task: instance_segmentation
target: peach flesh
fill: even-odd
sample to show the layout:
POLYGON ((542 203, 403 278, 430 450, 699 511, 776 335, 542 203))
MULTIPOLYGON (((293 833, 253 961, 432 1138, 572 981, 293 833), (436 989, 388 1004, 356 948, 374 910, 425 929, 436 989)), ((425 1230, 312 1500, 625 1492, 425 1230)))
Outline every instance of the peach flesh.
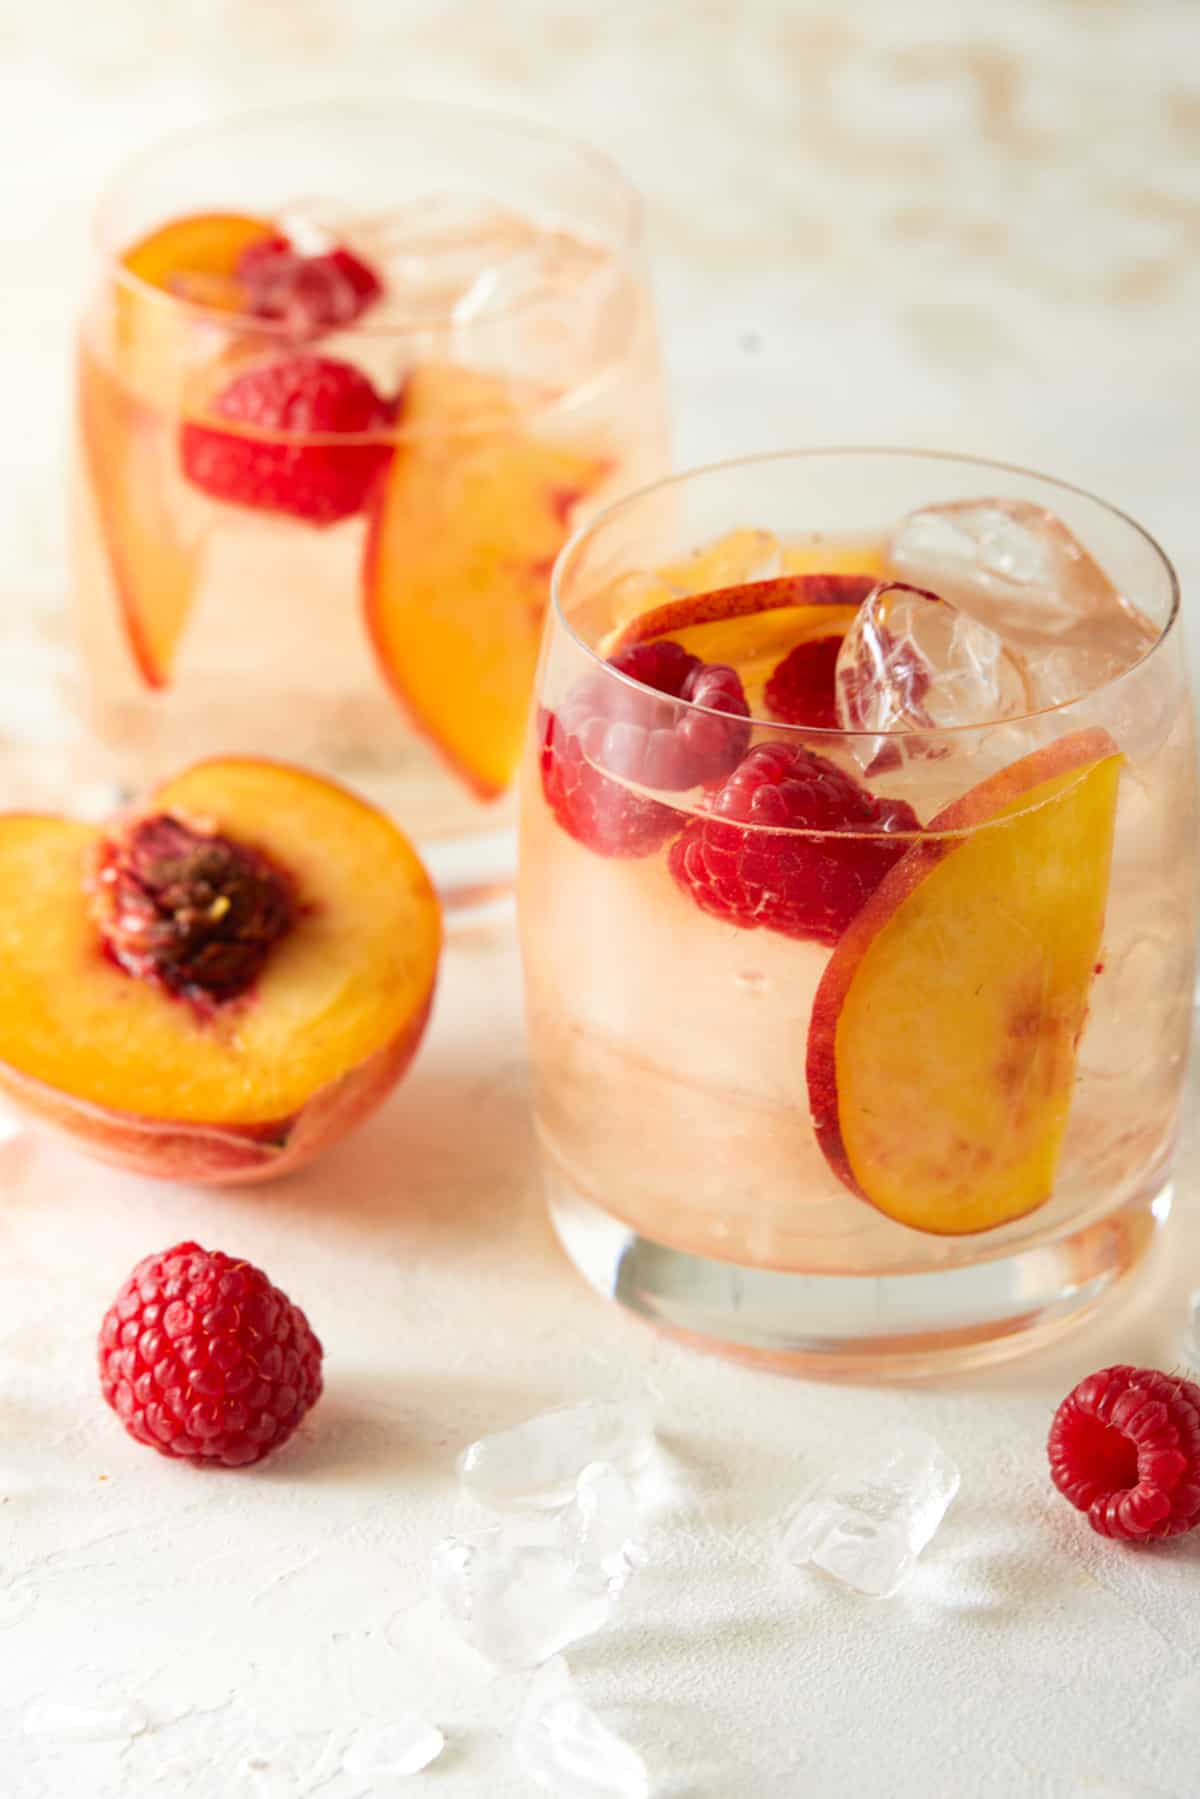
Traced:
POLYGON ((780 663, 801 644, 829 638, 841 639, 852 624, 858 607, 874 585, 873 578, 863 573, 811 573, 784 576, 681 596, 651 606, 610 633, 600 648, 608 657, 640 643, 669 639, 706 662, 731 664, 739 673, 752 716, 766 716, 770 711, 764 691, 780 663))
POLYGON ((124 972, 104 954, 83 886, 99 833, 63 819, 0 817, 0 877, 11 902, 0 922, 0 953, 8 974, 0 999, 0 1083, 13 1097, 97 1155, 150 1175, 211 1182, 258 1180, 299 1167, 355 1126, 385 1097, 415 1053, 429 1015, 441 945, 437 902, 415 853, 385 817, 334 784, 285 765, 230 760, 199 765, 159 790, 158 806, 258 847, 294 878, 301 907, 294 928, 276 944, 253 989, 200 1018, 190 1004, 124 972))
POLYGON ((414 369, 405 388, 401 439, 370 519, 364 573, 366 621, 382 672, 415 723, 480 799, 494 799, 508 787, 520 758, 553 562, 570 532, 573 509, 608 473, 601 460, 527 436, 507 383, 468 369, 432 362, 414 369))
POLYGON ((990 1230, 1033 1212, 1051 1197, 1070 1103, 1076 1053, 1104 922, 1121 758, 1106 731, 1079 731, 1022 759, 949 805, 887 876, 852 923, 827 966, 814 1002, 806 1061, 815 1135, 831 1167, 851 1190, 898 1222, 928 1233, 954 1235, 990 1230))

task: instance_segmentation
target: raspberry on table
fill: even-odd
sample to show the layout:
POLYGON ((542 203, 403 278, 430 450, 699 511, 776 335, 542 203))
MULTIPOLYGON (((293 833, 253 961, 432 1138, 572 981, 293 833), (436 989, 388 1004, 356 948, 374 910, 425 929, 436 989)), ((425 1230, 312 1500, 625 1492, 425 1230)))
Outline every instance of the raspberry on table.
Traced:
POLYGON ((100 1390, 131 1436, 166 1455, 234 1467, 255 1463, 286 1442, 322 1392, 322 1348, 303 1313, 252 1264, 186 1241, 139 1262, 121 1288, 103 1319, 99 1336, 100 1390))
POLYGON ((1047 1448, 1053 1484, 1074 1507, 1085 1512, 1093 1529, 1103 1536, 1133 1542, 1159 1540, 1185 1533, 1200 1524, 1200 1387, 1191 1381, 1154 1370, 1118 1365, 1095 1372, 1077 1385, 1057 1409, 1050 1431, 1047 1448))
POLYGON ((560 826, 588 848, 611 857, 641 857, 652 853, 683 825, 680 812, 632 789, 625 782, 660 791, 681 791, 718 779, 735 766, 750 740, 748 707, 739 675, 728 665, 706 663, 671 640, 628 647, 611 658, 608 665, 623 681, 601 673, 584 678, 570 691, 558 714, 543 710, 538 721, 543 792, 560 826))
POLYGON ((296 353, 253 365, 234 377, 210 402, 210 414, 236 428, 226 430, 215 424, 186 420, 180 428, 180 454, 183 473, 192 483, 216 499, 251 508, 283 513, 315 525, 330 525, 361 510, 372 485, 391 455, 391 445, 381 436, 393 425, 396 410, 355 366, 334 358, 296 353), (341 435, 358 441, 336 442, 341 435))
POLYGON ((251 244, 240 254, 235 275, 246 297, 246 308, 253 316, 280 322, 296 337, 311 337, 325 331, 351 326, 384 291, 376 271, 344 246, 313 254, 300 253, 286 236, 276 235, 251 244))
POLYGON ((907 837, 922 828, 909 802, 874 795, 835 763, 794 742, 768 741, 752 747, 712 798, 707 815, 694 817, 670 849, 669 865, 678 884, 705 912, 742 928, 765 928, 832 946, 908 845, 907 837))
POLYGON ((783 723, 826 730, 839 729, 835 672, 843 636, 832 635, 797 644, 776 666, 764 687, 764 699, 772 717, 783 723))

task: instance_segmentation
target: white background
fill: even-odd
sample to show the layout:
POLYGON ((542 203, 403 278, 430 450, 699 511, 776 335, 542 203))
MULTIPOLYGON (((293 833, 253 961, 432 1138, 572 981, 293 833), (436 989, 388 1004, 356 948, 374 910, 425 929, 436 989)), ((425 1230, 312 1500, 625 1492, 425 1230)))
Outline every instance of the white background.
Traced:
MULTIPOLYGON (((494 1799, 527 1793, 506 1748, 521 1680, 495 1677, 439 1625, 425 1593, 427 1550, 448 1523, 452 1453, 473 1434, 569 1396, 655 1389, 677 1506, 656 1528, 657 1558, 615 1626, 572 1658, 587 1698, 615 1712, 671 1794, 734 1798, 1200 1795, 1200 1543, 1142 1556, 1104 1546, 1047 1488, 1041 1446, 1053 1404, 1084 1371, 1112 1359, 1175 1364, 1186 1290, 1200 1280, 1194 1151, 1185 1160, 1176 1233, 1153 1273, 1103 1322, 1041 1359, 907 1394, 791 1383, 686 1355, 592 1301, 560 1261, 541 1216, 525 1101, 515 960, 505 943, 470 942, 452 951, 428 1046, 385 1115, 308 1177, 250 1198, 168 1190, 85 1169, 65 1151, 23 1143, 0 1150, 0 1787, 5 1799, 252 1799, 243 1758, 272 1761, 262 1790, 352 1799, 365 1785, 335 1773, 348 1732, 415 1704, 447 1729, 447 1756, 411 1790, 494 1799), (203 1477, 128 1444, 96 1396, 91 1345, 102 1308, 135 1258, 185 1235, 251 1255, 308 1308, 327 1346, 328 1394, 299 1441, 259 1474, 203 1477), (933 1427, 964 1466, 963 1494, 905 1596, 873 1607, 780 1569, 771 1522, 832 1443, 907 1420, 933 1427), (139 1698, 154 1725, 128 1752, 35 1745, 20 1733, 27 1702, 108 1693, 139 1698)), ((71 315, 79 292, 89 198, 116 163, 158 131, 275 98, 416 92, 499 100, 584 133, 619 156, 644 191, 683 462, 802 442, 910 442, 1017 459, 1095 487, 1156 529, 1194 585, 1200 403, 1200 21, 1186 0, 800 5, 781 0, 690 0, 646 5, 477 0, 23 0, 0 19, 0 266, 4 271, 0 605, 17 609, 62 590, 61 453, 71 315)))

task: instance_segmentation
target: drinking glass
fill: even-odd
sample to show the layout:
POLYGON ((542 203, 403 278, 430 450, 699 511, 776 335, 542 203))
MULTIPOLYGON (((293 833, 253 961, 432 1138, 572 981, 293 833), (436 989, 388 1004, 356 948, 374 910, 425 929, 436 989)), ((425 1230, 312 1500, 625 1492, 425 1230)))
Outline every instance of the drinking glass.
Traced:
POLYGON ((81 321, 77 387, 78 451, 73 489, 74 621, 96 777, 125 796, 213 752, 281 757, 343 779, 394 814, 419 844, 449 908, 476 909, 511 887, 514 847, 512 795, 553 560, 575 523, 620 488, 661 474, 666 456, 663 390, 634 191, 606 159, 565 137, 502 116, 407 100, 267 113, 179 137, 149 151, 117 180, 98 211, 98 271, 81 321))
POLYGON ((1143 1255, 1165 1218, 1192 1008, 1197 825, 1193 733, 1175 574, 1158 545, 1128 516, 1074 488, 1019 469, 936 454, 846 449, 765 456, 685 473, 622 500, 575 536, 558 562, 524 769, 519 903, 537 1117, 551 1218, 569 1257, 592 1286, 678 1335, 734 1353, 822 1373, 906 1371, 979 1363, 1043 1341, 1103 1299, 1143 1255))

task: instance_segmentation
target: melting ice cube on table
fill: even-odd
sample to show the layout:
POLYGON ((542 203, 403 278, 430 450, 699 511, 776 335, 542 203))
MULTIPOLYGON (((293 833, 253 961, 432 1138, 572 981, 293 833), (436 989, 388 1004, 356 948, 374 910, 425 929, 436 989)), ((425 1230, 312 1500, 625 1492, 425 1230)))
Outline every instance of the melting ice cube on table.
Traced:
POLYGON ((645 1762, 635 1749, 612 1731, 578 1698, 564 1664, 555 1661, 539 1671, 531 1683, 514 1731, 513 1752, 520 1767, 538 1786, 562 1799, 648 1799, 650 1784, 645 1762))
POLYGON ((414 1775, 430 1765, 442 1752, 446 1743, 442 1732, 417 1714, 405 1712, 399 1715, 391 1725, 376 1730, 360 1732, 347 1747, 342 1757, 342 1770, 348 1774, 381 1780, 414 1775))
POLYGON ((1029 689, 1024 661, 992 630, 938 595, 901 584, 880 583, 860 606, 838 653, 835 678, 839 719, 844 730, 857 733, 926 732, 957 725, 985 725, 1029 711, 1029 689))
POLYGON ((504 1667, 534 1667, 570 1644, 602 1629, 610 1619, 623 1584, 623 1577, 582 1561, 557 1543, 527 1543, 514 1538, 502 1525, 443 1540, 433 1551, 432 1581, 447 1616, 467 1642, 492 1663, 504 1667))
POLYGON ((540 1414, 513 1428, 478 1440, 459 1456, 456 1469, 464 1489, 483 1504, 499 1509, 527 1506, 554 1508, 569 1504, 576 1496, 580 1476, 589 1464, 606 1463, 625 1476, 638 1472, 649 1460, 654 1444, 653 1412, 646 1400, 591 1401, 540 1414))
POLYGON ((860 1592, 877 1598, 891 1595, 910 1574, 918 1556, 935 1534, 958 1490, 961 1481, 957 1467, 930 1435, 907 1431, 884 1440, 812 1485, 792 1514, 784 1536, 783 1554, 796 1565, 812 1566, 860 1592))
POLYGON ((560 1540, 582 1566, 597 1568, 610 1577, 623 1578, 646 1559, 638 1539, 639 1513, 629 1481, 615 1467, 605 1463, 592 1463, 580 1475, 572 1503, 561 1513, 560 1540))
POLYGON ((991 498, 923 508, 908 515, 894 533, 887 550, 890 564, 904 580, 933 589, 994 630, 1028 659, 1034 706, 1052 706, 1083 695, 1140 660, 1156 638, 1154 628, 1131 607, 1101 567, 1061 520, 1045 509, 1025 501, 991 498))

